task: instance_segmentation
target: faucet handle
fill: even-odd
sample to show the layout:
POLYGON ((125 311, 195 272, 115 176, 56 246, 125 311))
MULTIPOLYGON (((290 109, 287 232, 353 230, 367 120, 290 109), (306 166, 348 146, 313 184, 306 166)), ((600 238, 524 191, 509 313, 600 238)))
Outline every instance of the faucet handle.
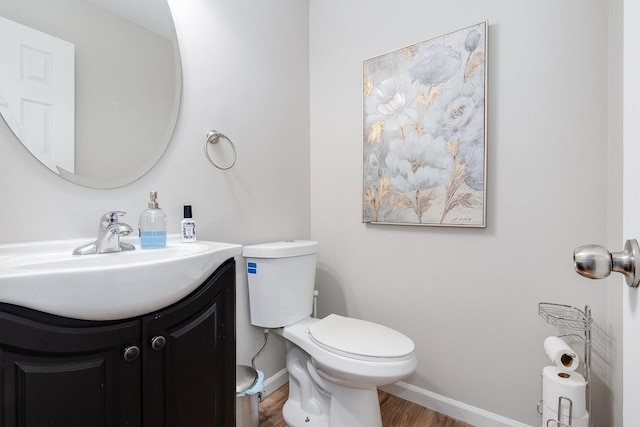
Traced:
POLYGON ((100 226, 104 228, 105 228, 112 224, 117 223, 118 223, 118 217, 126 215, 126 212, 120 211, 110 211, 104 214, 103 214, 100 220, 100 226))

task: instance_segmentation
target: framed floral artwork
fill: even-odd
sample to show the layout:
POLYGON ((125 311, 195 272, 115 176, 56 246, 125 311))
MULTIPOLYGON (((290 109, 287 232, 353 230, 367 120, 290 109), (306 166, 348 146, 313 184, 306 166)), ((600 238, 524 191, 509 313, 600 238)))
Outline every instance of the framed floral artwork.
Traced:
POLYGON ((368 223, 474 227, 486 227, 486 135, 487 23, 483 22, 442 36, 371 58, 363 61, 363 222, 368 223))

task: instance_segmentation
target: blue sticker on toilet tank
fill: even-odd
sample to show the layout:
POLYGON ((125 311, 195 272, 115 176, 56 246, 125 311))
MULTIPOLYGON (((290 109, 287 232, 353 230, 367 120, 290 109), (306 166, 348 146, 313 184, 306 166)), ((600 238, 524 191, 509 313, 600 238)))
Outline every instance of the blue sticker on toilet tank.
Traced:
POLYGON ((247 266, 247 270, 248 274, 256 274, 257 272, 257 263, 253 262, 248 262, 247 266))

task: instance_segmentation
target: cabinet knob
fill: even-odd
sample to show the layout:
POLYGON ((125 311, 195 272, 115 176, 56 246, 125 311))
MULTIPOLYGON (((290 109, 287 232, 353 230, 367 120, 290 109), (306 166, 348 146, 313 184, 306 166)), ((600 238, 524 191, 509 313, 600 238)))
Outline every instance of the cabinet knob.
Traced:
POLYGON ((125 361, 130 362, 134 361, 138 358, 140 354, 140 350, 139 347, 135 346, 129 346, 124 349, 123 353, 123 357, 125 361))
POLYGON ((166 338, 163 336, 156 336, 151 339, 151 347, 152 349, 157 351, 163 349, 166 344, 166 338))

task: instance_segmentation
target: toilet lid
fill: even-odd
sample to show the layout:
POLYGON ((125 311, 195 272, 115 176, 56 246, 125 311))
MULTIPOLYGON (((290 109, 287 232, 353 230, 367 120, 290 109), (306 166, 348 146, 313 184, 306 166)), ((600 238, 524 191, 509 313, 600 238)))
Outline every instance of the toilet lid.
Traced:
POLYGON ((330 351, 348 356, 382 358, 394 358, 406 356, 412 353, 415 347, 413 341, 404 335, 390 328, 372 322, 340 316, 332 314, 308 327, 312 340, 322 347, 330 351))

